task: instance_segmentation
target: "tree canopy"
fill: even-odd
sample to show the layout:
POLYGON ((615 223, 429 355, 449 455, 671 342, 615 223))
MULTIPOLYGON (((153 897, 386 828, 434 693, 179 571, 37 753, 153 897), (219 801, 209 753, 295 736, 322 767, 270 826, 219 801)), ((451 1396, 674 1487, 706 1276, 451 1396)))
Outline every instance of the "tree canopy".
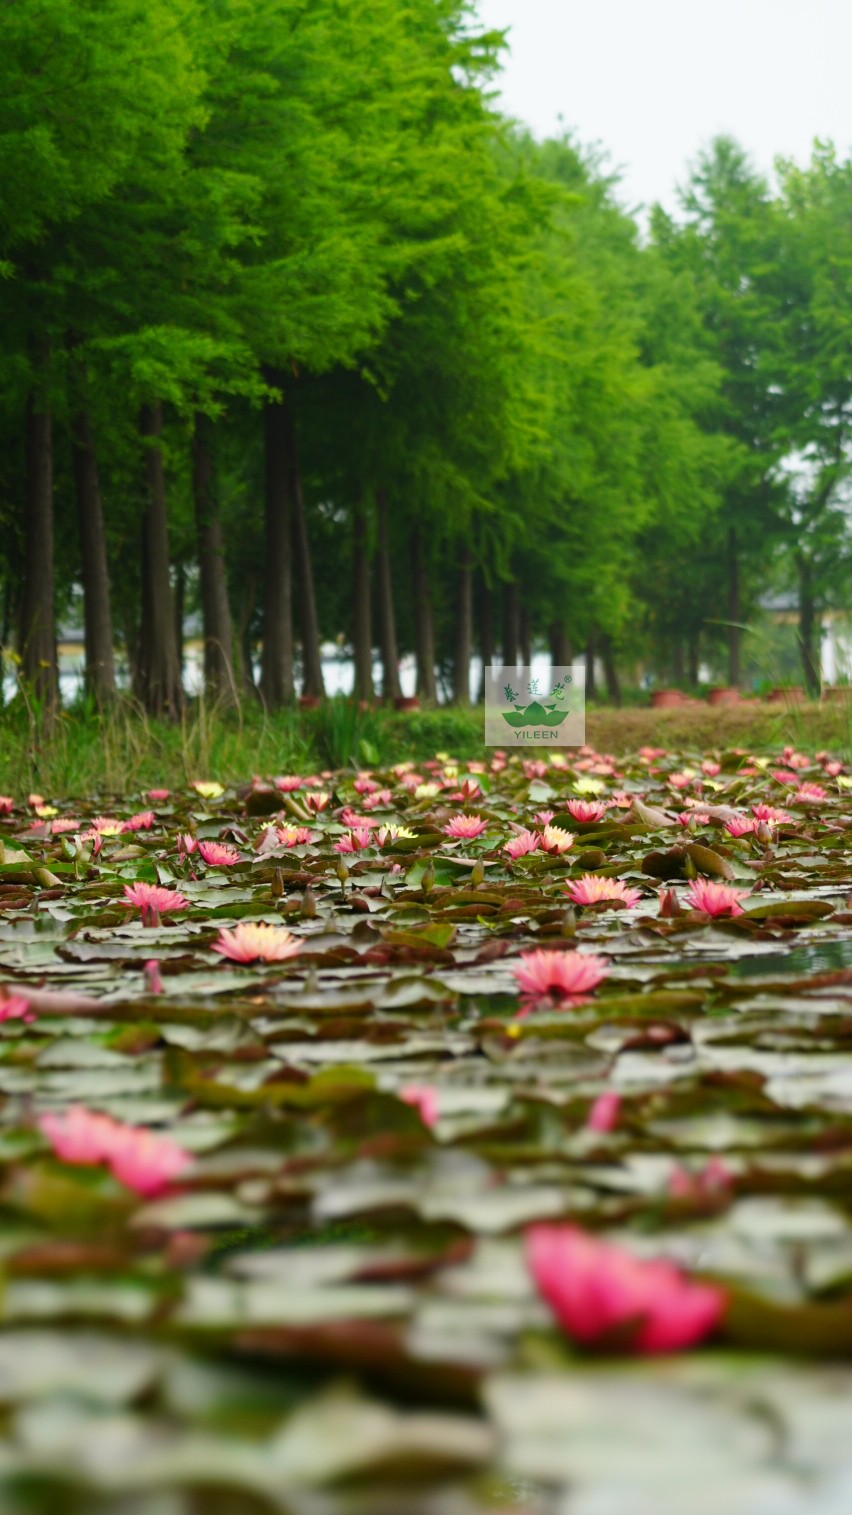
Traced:
POLYGON ((358 697, 400 698, 399 657, 415 652, 421 697, 469 699, 471 656, 510 662, 545 644, 559 663, 580 652, 604 665, 611 697, 639 659, 663 677, 695 683, 701 663, 741 680, 741 626, 770 585, 797 594, 804 678, 819 684, 819 617, 844 596, 849 564, 848 478, 852 380, 850 163, 819 143, 810 164, 780 163, 773 184, 757 175, 739 144, 720 138, 691 169, 676 216, 655 209, 645 232, 624 208, 605 160, 568 137, 539 142, 497 112, 492 91, 504 38, 481 30, 468 0, 206 0, 20 0, 0 17, 0 214, 2 637, 30 693, 51 709, 57 701, 57 625, 84 616, 88 691, 101 703, 125 686, 154 713, 177 716, 183 703, 182 638, 188 608, 201 616, 207 691, 227 704, 256 694, 270 707, 323 694, 322 644, 351 646, 358 697))

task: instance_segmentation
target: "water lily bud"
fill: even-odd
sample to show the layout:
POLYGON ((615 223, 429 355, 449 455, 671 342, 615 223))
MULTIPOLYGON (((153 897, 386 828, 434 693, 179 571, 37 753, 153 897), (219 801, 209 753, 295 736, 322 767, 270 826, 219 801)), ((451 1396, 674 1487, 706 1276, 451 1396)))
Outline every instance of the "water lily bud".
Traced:
POLYGON ((576 913, 572 905, 562 912, 560 930, 560 935, 566 938, 570 938, 574 937, 576 930, 576 913))
POLYGON ((283 872, 279 867, 274 870, 271 888, 272 897, 278 899, 284 894, 284 883, 283 872))
POLYGON ((673 888, 659 890, 659 913, 661 917, 673 918, 684 913, 673 888))
POLYGON ((158 960, 152 959, 144 962, 143 969, 147 991, 151 994, 160 994, 164 992, 164 988, 160 974, 159 964, 158 960))
POLYGON ((773 839, 772 829, 768 823, 764 821, 760 821, 756 829, 756 837, 762 844, 766 845, 771 843, 773 839))
POLYGON ((470 875, 470 882, 473 887, 481 885, 484 880, 485 874, 484 863, 479 858, 474 865, 470 875))
POLYGON ((300 910, 300 914, 303 919, 315 919, 317 914, 316 898, 310 886, 308 886, 304 891, 302 898, 300 910))
POLYGON ((421 883, 421 887, 424 895, 429 893, 434 886, 435 878, 435 872, 434 865, 431 859, 430 859, 422 876, 421 883))
POLYGON ((343 858, 339 857, 335 869, 337 877, 343 887, 349 877, 349 870, 343 858))

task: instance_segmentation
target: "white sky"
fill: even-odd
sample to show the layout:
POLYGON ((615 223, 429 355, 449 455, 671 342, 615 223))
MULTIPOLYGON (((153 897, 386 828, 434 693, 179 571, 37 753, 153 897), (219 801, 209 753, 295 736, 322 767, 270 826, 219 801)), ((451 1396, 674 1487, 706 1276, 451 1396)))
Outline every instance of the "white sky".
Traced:
POLYGON ((724 131, 738 138, 761 170, 768 172, 776 155, 807 159, 814 136, 829 137, 844 155, 852 149, 852 0, 477 0, 480 19, 487 28, 511 28, 502 86, 502 108, 543 136, 560 130, 559 119, 585 143, 600 142, 623 172, 622 199, 632 207, 658 200, 673 209, 675 183, 683 181, 686 165, 713 136, 724 131))

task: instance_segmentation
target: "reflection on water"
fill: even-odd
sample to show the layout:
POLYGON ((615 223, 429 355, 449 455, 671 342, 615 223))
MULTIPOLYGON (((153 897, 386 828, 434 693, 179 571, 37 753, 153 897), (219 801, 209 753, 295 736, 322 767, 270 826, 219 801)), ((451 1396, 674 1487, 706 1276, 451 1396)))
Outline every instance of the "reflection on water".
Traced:
POLYGON ((812 973, 827 972, 852 966, 852 937, 844 939, 797 947, 788 952, 738 958, 730 964, 729 973, 736 977, 765 977, 782 975, 799 976, 812 973))

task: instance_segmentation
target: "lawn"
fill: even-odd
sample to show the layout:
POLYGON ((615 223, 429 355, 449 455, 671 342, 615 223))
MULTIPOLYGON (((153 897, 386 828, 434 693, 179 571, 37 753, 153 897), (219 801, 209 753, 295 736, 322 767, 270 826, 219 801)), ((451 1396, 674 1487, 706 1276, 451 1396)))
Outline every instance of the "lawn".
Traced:
POLYGON ((696 751, 700 712, 654 714, 654 742, 636 711, 591 716, 595 747, 558 754, 430 756, 451 717, 408 717, 414 755, 395 762, 395 717, 291 737, 287 759, 339 738, 362 766, 290 765, 259 744, 242 774, 176 745, 154 786, 147 755, 119 791, 10 787, 0 811, 0 1068, 5 1332, 0 1337, 0 1509, 17 1515, 587 1515, 683 1515, 686 1483, 691 1513, 837 1511, 852 1474, 846 1429, 852 1348, 852 778, 844 760, 821 750, 833 712, 802 711, 814 741, 773 755, 744 742, 733 712, 712 712, 715 741, 696 751), (673 746, 688 717, 690 751, 673 746))

